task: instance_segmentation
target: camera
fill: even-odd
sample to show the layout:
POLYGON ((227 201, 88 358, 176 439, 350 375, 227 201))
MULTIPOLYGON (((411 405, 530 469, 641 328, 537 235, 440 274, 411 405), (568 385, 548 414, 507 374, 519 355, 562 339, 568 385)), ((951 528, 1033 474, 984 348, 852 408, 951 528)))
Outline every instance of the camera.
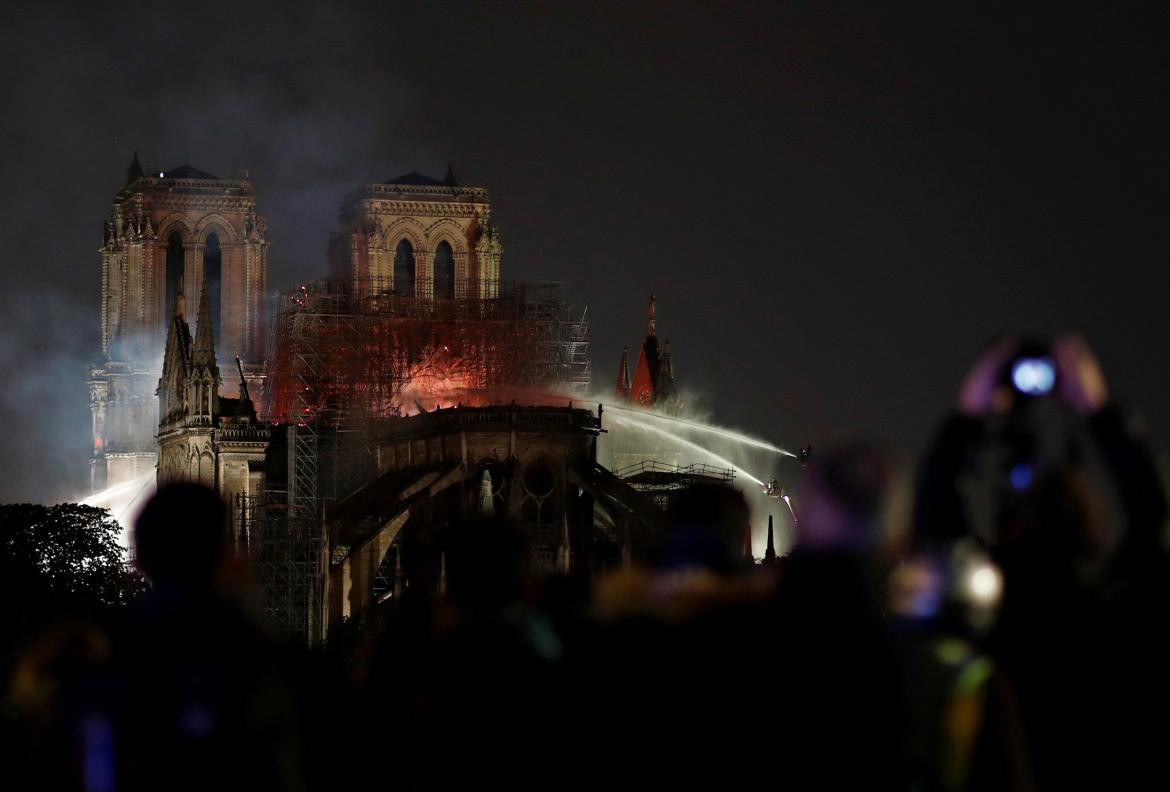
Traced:
POLYGON ((1019 352, 1012 360, 1004 373, 1007 383, 1017 394, 1028 397, 1042 397, 1051 394, 1056 386, 1057 376, 1056 364, 1047 345, 1036 342, 1027 342, 1021 345, 1019 352))
POLYGON ((1011 382, 1016 391, 1026 396, 1043 396, 1051 393, 1055 385, 1056 377, 1055 363, 1051 357, 1046 356, 1038 357, 1018 357, 1011 363, 1011 382))

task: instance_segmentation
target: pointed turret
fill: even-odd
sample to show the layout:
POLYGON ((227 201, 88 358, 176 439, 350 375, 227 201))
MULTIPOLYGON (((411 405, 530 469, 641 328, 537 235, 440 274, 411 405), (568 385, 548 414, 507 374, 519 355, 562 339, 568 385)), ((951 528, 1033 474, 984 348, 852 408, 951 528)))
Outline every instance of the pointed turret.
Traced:
POLYGON ((139 162, 136 149, 134 152, 132 161, 127 170, 127 184, 131 184, 138 179, 144 176, 144 172, 139 162))
POLYGON ((185 301, 181 279, 173 297, 172 316, 168 329, 164 348, 163 367, 156 394, 159 398, 159 428, 183 419, 187 411, 186 383, 189 372, 192 341, 189 328, 185 318, 185 301))
POLYGON ((653 406, 658 396, 658 379, 660 364, 658 344, 656 336, 656 322, 655 317, 656 301, 655 294, 650 294, 647 312, 647 335, 642 344, 634 372, 630 400, 644 407, 653 406))
POLYGON ((571 570, 571 547, 570 536, 567 518, 567 514, 564 514, 562 520, 562 534, 560 543, 557 549, 557 556, 556 571, 560 574, 567 575, 571 570))
POLYGON ((206 277, 202 284, 193 349, 193 364, 197 366, 205 364, 215 368, 215 356, 212 319, 206 277))
POLYGON ((628 348, 624 347, 621 357, 617 379, 616 389, 615 393, 619 399, 628 399, 630 396, 631 383, 630 378, 628 348))
POLYGON ((449 161, 447 170, 443 184, 450 187, 457 187, 458 183, 454 174, 452 165, 449 161))
POLYGON ((218 416, 221 408, 218 392, 221 379, 215 356, 213 330, 207 284, 204 279, 201 294, 195 336, 191 351, 191 378, 188 401, 193 415, 198 416, 200 421, 214 421, 218 416))
POLYGON ((765 563, 771 563, 775 561, 776 555, 774 545, 773 516, 769 514, 768 522, 767 545, 764 558, 765 563))

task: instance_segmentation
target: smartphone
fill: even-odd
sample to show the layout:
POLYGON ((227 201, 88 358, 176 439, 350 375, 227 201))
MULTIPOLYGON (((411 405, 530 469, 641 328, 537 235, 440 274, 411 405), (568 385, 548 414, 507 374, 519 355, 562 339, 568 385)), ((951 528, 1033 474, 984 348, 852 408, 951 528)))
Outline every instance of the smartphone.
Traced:
POLYGON ((1056 380, 1055 364, 1051 357, 1045 356, 1036 357, 1019 357, 1013 363, 1011 369, 1011 381, 1016 390, 1022 394, 1032 396, 1043 396, 1048 394, 1053 390, 1056 380))

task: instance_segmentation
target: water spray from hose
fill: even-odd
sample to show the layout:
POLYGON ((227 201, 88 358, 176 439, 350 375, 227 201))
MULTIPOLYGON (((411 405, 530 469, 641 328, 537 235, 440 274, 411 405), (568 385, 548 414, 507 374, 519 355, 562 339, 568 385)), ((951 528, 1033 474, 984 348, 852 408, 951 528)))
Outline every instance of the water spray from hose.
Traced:
POLYGON ((631 415, 684 425, 694 430, 713 434, 732 441, 746 445, 763 449, 786 456, 796 458, 795 454, 771 443, 720 427, 701 423, 681 418, 661 414, 641 409, 635 409, 602 401, 601 403, 606 409, 614 410, 631 415))
POLYGON ((660 435, 709 457, 719 464, 735 470, 757 485, 763 486, 763 481, 726 458, 685 438, 640 419, 644 417, 641 413, 631 410, 623 410, 635 418, 624 415, 613 416, 612 420, 621 424, 660 435))

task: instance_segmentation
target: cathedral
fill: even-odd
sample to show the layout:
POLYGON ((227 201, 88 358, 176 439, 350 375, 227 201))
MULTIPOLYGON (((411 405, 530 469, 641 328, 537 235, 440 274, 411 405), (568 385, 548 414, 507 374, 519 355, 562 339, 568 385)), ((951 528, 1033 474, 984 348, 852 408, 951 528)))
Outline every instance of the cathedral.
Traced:
MULTIPOLYGON (((244 384, 260 408, 266 373, 267 223, 258 209, 247 170, 224 179, 188 165, 165 171, 145 171, 135 153, 122 188, 114 197, 101 244, 101 362, 89 370, 92 439, 90 486, 95 491, 141 478, 157 470, 159 483, 181 475, 213 482, 218 467, 189 445, 190 460, 177 453, 163 460, 157 452, 170 444, 183 421, 203 422, 206 435, 221 416, 216 399, 230 399, 217 372, 234 369, 238 358, 244 384), (194 366, 214 381, 214 389, 188 402, 184 388, 167 379, 194 366), (200 297, 199 316, 209 317, 192 338, 180 307, 187 295, 200 297), (180 403, 196 410, 176 424, 180 403), (161 379, 165 351, 170 369, 161 379)), ((493 223, 486 188, 459 185, 450 166, 444 180, 413 172, 385 182, 366 184, 343 198, 339 213, 340 231, 333 234, 329 245, 330 289, 341 289, 360 311, 364 301, 397 296, 413 305, 416 313, 431 314, 437 304, 496 299, 499 294, 501 239, 493 223)))
MULTIPOLYGON (((602 427, 602 407, 591 410, 588 320, 563 298, 560 283, 500 283, 501 243, 485 188, 459 185, 450 166, 443 180, 416 173, 361 187, 343 197, 328 251, 329 276, 300 286, 271 301, 272 326, 266 326, 267 229, 244 170, 226 180, 189 166, 148 174, 135 157, 112 207, 102 246, 101 363, 89 372, 93 421, 92 484, 96 489, 132 481, 194 481, 213 488, 228 503, 234 537, 255 563, 266 618, 277 631, 314 642, 324 639, 329 627, 413 586, 445 588, 447 550, 462 526, 495 521, 512 525, 525 537, 529 566, 537 574, 597 573, 648 552, 662 529, 663 507, 675 493, 698 482, 731 485, 733 472, 680 467, 678 449, 653 432, 654 441, 602 427), (598 440, 608 437, 624 473, 599 462, 598 440), (187 298, 198 300, 193 324, 187 298)), ((616 394, 632 408, 676 409, 678 400, 668 342, 659 348, 653 295, 633 376, 625 353, 620 368, 616 394)))
POLYGON ((263 377, 267 249, 265 217, 259 214, 247 171, 239 171, 227 180, 186 165, 171 170, 146 173, 135 154, 122 189, 115 195, 99 250, 101 265, 101 362, 88 372, 92 421, 91 486, 94 491, 141 477, 156 470, 159 421, 156 397, 167 331, 173 323, 177 293, 207 294, 210 337, 224 364, 238 355, 252 390, 259 390, 263 377))

